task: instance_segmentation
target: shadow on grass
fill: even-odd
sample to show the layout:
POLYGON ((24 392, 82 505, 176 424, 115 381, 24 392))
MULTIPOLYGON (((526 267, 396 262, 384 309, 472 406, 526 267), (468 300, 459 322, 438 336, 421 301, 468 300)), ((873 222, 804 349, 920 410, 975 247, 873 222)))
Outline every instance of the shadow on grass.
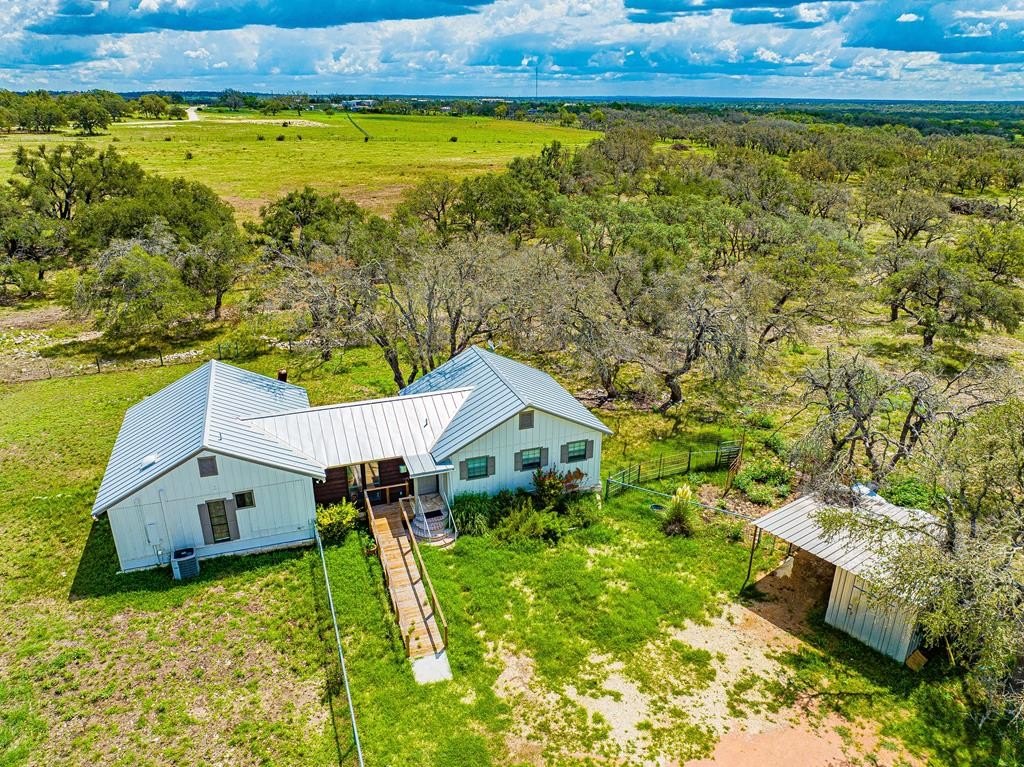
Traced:
POLYGON ((175 581, 168 566, 128 573, 119 573, 119 563, 109 523, 105 516, 93 522, 91 527, 68 594, 69 601, 135 594, 163 594, 180 603, 212 581, 240 573, 253 572, 289 559, 304 556, 304 547, 284 549, 267 553, 220 557, 202 560, 199 577, 186 581, 175 581))

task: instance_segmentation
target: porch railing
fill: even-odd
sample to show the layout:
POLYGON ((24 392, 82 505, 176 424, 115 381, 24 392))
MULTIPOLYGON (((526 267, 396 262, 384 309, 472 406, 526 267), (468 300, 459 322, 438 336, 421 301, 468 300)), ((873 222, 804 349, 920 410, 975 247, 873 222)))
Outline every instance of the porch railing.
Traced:
POLYGON ((433 610, 435 621, 442 631, 444 649, 448 647, 448 624, 441 607, 421 553, 409 519, 403 504, 399 504, 399 509, 406 527, 408 531, 412 549, 420 571, 421 579, 424 584, 433 610))

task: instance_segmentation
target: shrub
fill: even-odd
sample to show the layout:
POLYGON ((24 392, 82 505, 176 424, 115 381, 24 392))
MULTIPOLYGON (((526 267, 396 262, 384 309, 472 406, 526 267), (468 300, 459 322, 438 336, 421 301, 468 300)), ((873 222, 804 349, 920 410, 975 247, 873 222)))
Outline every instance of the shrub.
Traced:
POLYGON ((453 143, 458 141, 458 137, 456 136, 451 136, 449 139, 449 141, 453 143))
POLYGON ((744 524, 741 522, 728 522, 724 524, 724 536, 726 541, 730 543, 738 543, 743 540, 744 524))
POLYGON ((350 501, 344 500, 338 503, 317 507, 317 526, 320 536, 325 543, 335 543, 343 541, 354 526, 359 514, 358 510, 350 501))
POLYGON ((559 511, 563 510, 568 497, 578 492, 581 483, 585 475, 579 468, 563 473, 553 468, 548 470, 540 469, 536 470, 533 475, 534 496, 540 508, 553 508, 559 511))
POLYGON ((256 136, 256 140, 259 141, 264 141, 266 137, 262 134, 257 134, 256 136))
POLYGON ((542 540, 552 543, 556 542, 568 532, 569 525, 566 519, 550 509, 538 510, 530 497, 518 497, 504 517, 500 520, 495 528, 495 534, 498 539, 507 543, 515 543, 533 540, 542 540))
POLYGON ((462 493, 455 497, 451 505, 451 511, 460 534, 477 535, 483 535, 491 528, 495 513, 495 499, 485 493, 462 493))
POLYGON ((776 460, 755 460, 746 464, 737 475, 734 481, 734 486, 745 494, 750 501, 763 505, 769 505, 779 498, 784 497, 790 493, 791 470, 776 460))
POLYGON ((777 433, 773 433, 764 440, 764 447, 769 451, 780 458, 785 458, 788 454, 788 447, 781 435, 777 433))
POLYGON ((190 151, 186 151, 185 156, 185 160, 188 161, 192 160, 194 157, 193 153, 190 151))
POLYGON ((162 139, 166 142, 170 142, 172 141, 172 137, 170 136, 166 136, 162 139))
POLYGON ((747 424, 756 429, 770 430, 776 428, 776 420, 771 414, 754 411, 748 411, 743 414, 743 418, 747 424))
POLYGON ((941 494, 917 477, 911 476, 890 477, 880 491, 882 496, 891 503, 909 508, 926 509, 935 505, 941 498, 941 494))
POLYGON ((276 136, 276 140, 279 141, 285 141, 285 135, 281 134, 280 134, 276 136))
POLYGON ((599 521, 603 503, 600 493, 578 493, 567 499, 564 516, 570 529, 585 529, 595 524, 599 521))
POLYGON ((679 488, 674 495, 667 511, 662 526, 665 535, 691 537, 696 534, 700 519, 697 506, 691 488, 683 486, 679 488))

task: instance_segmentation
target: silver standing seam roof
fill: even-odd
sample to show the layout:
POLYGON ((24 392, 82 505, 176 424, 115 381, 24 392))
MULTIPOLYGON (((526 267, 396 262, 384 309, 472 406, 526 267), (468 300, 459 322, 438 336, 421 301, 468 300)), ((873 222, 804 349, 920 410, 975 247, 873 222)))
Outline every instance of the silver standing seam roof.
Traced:
MULTIPOLYGON (((879 564, 879 555, 874 543, 862 540, 841 531, 830 537, 825 535, 815 516, 819 511, 838 507, 825 501, 814 493, 799 498, 754 521, 754 526, 855 575, 866 575, 879 564)), ((864 496, 858 499, 857 513, 884 516, 909 529, 936 522, 935 518, 924 512, 894 505, 877 496, 864 496)))
POLYGON ((308 396, 303 388, 216 361, 210 361, 130 408, 121 426, 92 510, 96 517, 151 482, 204 450, 322 479, 325 469, 312 458, 279 441, 265 431, 248 426, 240 417, 308 407, 308 396))
POLYGON ((402 457, 411 477, 438 473, 452 468, 450 464, 435 461, 430 452, 439 435, 443 433, 470 394, 469 389, 455 389, 404 397, 395 397, 311 408, 246 419, 246 423, 265 431, 277 440, 313 457, 323 466, 334 467, 402 457))
POLYGON ((412 396, 426 393, 459 388, 472 388, 468 398, 452 419, 430 451, 435 460, 443 460, 524 409, 536 409, 607 434, 612 431, 548 374, 524 364, 473 346, 411 384, 401 391, 401 396, 412 396))

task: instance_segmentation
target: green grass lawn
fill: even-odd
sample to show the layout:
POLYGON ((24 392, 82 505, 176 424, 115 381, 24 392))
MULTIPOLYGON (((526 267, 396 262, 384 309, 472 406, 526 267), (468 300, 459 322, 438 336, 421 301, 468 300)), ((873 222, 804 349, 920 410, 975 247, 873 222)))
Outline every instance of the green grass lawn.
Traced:
POLYGON ((305 184, 339 193, 375 211, 385 213, 393 209, 402 191, 432 174, 469 175, 502 169, 513 157, 537 154, 542 146, 555 140, 570 146, 586 144, 598 135, 592 132, 543 124, 472 117, 358 115, 353 118, 372 138, 368 142, 344 114, 311 113, 302 118, 324 124, 319 127, 281 124, 296 120, 293 114, 274 117, 209 113, 197 122, 136 122, 112 125, 107 134, 80 138, 71 134, 0 136, 0 180, 12 172, 15 146, 81 140, 101 148, 113 141, 118 150, 148 171, 170 176, 183 176, 204 182, 234 206, 244 218, 255 217, 261 205, 305 184))
MULTIPOLYGON (((0 539, 5 547, 0 568, 0 765, 143 764, 354 764, 317 553, 309 549, 204 562, 201 578, 175 585, 164 571, 119 576, 108 525, 89 522, 89 510, 125 408, 191 369, 177 366, 0 386, 0 539)), ((679 694, 711 691, 721 667, 713 656, 672 637, 681 627, 711 618, 734 599, 746 573, 748 549, 732 522, 710 523, 696 539, 665 538, 648 496, 633 492, 613 499, 598 526, 573 533, 556 546, 506 546, 486 538, 462 537, 451 550, 425 549, 424 555, 450 625, 453 682, 424 687, 415 684, 391 615, 377 560, 364 556, 365 531, 326 551, 368 764, 375 765, 593 764, 634 763, 658 754, 681 759, 710 752, 716 735, 676 704, 679 694), (641 746, 616 739, 613 724, 580 703, 580 695, 615 698, 609 668, 644 692, 652 714, 636 726, 645 736, 641 746), (529 694, 503 693, 515 665, 529 677, 529 694), (519 736, 525 727, 540 750, 519 736)), ((990 732, 975 732, 967 722, 956 681, 938 663, 922 676, 913 675, 820 625, 804 646, 780 659, 793 672, 788 686, 773 687, 768 680, 739 680, 733 693, 738 700, 755 687, 777 707, 806 690, 830 689, 830 706, 879 724, 887 738, 941 764, 1013 764, 1015 744, 998 745, 990 732)), ((375 351, 357 350, 326 366, 301 372, 285 353, 259 357, 244 364, 265 374, 288 365, 316 404, 392 392, 394 387, 375 351)), ((710 435, 672 430, 666 421, 665 449, 704 443, 710 435)), ((778 559, 781 548, 758 552, 759 569, 778 559)), ((655 416, 637 416, 652 430, 655 416)), ((609 452, 622 449, 613 437, 609 452)))

